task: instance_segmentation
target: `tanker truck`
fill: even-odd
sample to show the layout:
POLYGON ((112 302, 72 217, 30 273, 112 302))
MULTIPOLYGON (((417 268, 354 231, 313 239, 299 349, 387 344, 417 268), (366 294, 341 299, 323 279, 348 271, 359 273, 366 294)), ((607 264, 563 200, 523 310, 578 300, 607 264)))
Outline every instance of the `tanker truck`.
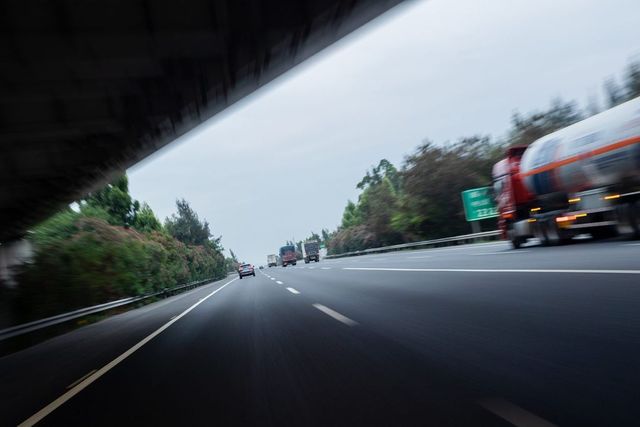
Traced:
POLYGON ((634 99, 541 138, 527 146, 514 146, 509 148, 504 159, 494 165, 492 173, 494 194, 499 214, 498 222, 503 235, 517 249, 531 238, 536 238, 544 245, 565 244, 577 235, 589 233, 595 238, 604 238, 623 233, 640 237, 640 97, 634 99))

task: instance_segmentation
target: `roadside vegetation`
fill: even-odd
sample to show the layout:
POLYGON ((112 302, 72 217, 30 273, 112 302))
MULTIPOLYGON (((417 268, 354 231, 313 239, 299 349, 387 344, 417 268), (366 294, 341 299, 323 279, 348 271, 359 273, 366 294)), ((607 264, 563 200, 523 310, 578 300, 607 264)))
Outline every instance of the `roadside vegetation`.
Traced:
POLYGON ((197 280, 222 278, 234 265, 234 259, 225 259, 219 237, 213 237, 208 222, 200 219, 185 200, 176 200, 177 212, 161 223, 148 204, 139 202, 130 196, 127 176, 123 175, 100 190, 88 195, 73 207, 65 208, 34 228, 29 236, 35 250, 33 259, 18 272, 13 301, 16 323, 122 298, 159 291, 197 280))

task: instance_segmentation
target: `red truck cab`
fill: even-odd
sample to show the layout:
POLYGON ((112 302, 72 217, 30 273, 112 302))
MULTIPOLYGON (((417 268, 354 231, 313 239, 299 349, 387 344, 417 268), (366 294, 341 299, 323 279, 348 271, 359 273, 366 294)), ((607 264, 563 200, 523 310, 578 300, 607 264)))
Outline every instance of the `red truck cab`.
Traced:
POLYGON ((493 180, 493 185, 499 217, 498 223, 504 238, 509 239, 509 231, 511 224, 519 220, 527 217, 529 210, 534 199, 533 195, 525 188, 520 173, 520 162, 523 154, 527 147, 525 146, 516 146, 508 148, 504 159, 494 165, 492 174, 493 180))
POLYGON ((281 260, 282 266, 285 267, 290 264, 295 266, 297 261, 296 250, 295 246, 291 245, 288 245, 281 247, 279 252, 281 260))

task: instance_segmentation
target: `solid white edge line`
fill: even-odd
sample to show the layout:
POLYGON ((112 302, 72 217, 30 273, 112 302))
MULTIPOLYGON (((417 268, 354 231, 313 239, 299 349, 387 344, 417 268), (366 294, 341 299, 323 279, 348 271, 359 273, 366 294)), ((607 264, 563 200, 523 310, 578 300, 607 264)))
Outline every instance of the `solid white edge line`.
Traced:
POLYGON ((570 274, 627 274, 636 275, 640 274, 640 270, 586 270, 564 269, 474 269, 430 268, 389 268, 367 267, 346 267, 342 270, 375 271, 420 272, 460 272, 464 273, 468 272, 477 273, 547 273, 570 274))
POLYGON ((556 425, 530 412, 503 399, 491 398, 493 399, 484 399, 477 402, 484 408, 514 425, 518 427, 556 427, 556 425))
POLYGON ((281 281, 276 281, 277 284, 281 285, 284 283, 281 281))
POLYGON ((349 326, 354 326, 358 324, 357 322, 331 309, 321 304, 314 303, 313 306, 317 309, 335 319, 349 326))
POLYGON ((472 255, 475 256, 488 255, 495 255, 514 254, 520 254, 530 252, 529 250, 519 250, 517 251, 510 251, 496 252, 472 253, 468 255, 472 255))
POLYGON ((206 300, 221 290, 234 281, 238 280, 238 278, 234 278, 209 294, 188 308, 179 315, 162 326, 139 342, 106 365, 98 370, 52 402, 18 425, 19 427, 26 426, 32 426, 44 418, 84 389, 102 376, 169 327, 206 300))
POLYGON ((72 388, 74 387, 85 379, 91 375, 95 372, 96 372, 96 369, 94 369, 92 370, 83 376, 66 387, 67 390, 72 388))
POLYGON ((285 288, 290 292, 294 294, 300 294, 300 292, 293 288, 289 287, 285 288))

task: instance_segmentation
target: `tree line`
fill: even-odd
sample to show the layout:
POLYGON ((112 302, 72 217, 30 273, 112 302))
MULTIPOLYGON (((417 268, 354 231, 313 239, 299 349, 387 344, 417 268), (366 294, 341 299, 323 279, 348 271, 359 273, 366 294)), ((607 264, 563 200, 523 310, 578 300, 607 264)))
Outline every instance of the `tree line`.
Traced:
MULTIPOLYGON (((340 224, 334 232, 323 231, 323 240, 330 255, 376 247, 463 234, 470 232, 470 228, 465 218, 460 194, 463 190, 491 185, 491 170, 493 165, 502 158, 506 147, 517 145, 527 145, 541 137, 602 111, 595 98, 590 98, 585 108, 579 108, 576 102, 557 98, 552 101, 547 109, 522 114, 517 112, 512 115, 510 127, 503 138, 497 139, 482 135, 476 135, 460 138, 452 143, 438 144, 428 140, 423 141, 412 154, 406 156, 399 168, 384 158, 368 171, 355 187, 361 191, 356 201, 347 201, 340 224)), ((621 79, 609 78, 604 83, 605 102, 603 108, 610 108, 640 95, 640 61, 631 61, 624 71, 621 79)), ((495 230, 496 220, 485 220, 485 226, 495 230)))
POLYGON ((224 277, 228 271, 234 268, 237 260, 224 258, 220 237, 214 237, 206 220, 201 220, 186 200, 176 200, 176 212, 162 223, 148 204, 133 199, 129 192, 127 175, 122 175, 99 190, 89 194, 72 207, 67 207, 33 228, 28 236, 34 247, 34 255, 31 261, 23 266, 17 274, 13 308, 17 321, 24 321, 118 299, 162 290, 193 281, 224 277))

